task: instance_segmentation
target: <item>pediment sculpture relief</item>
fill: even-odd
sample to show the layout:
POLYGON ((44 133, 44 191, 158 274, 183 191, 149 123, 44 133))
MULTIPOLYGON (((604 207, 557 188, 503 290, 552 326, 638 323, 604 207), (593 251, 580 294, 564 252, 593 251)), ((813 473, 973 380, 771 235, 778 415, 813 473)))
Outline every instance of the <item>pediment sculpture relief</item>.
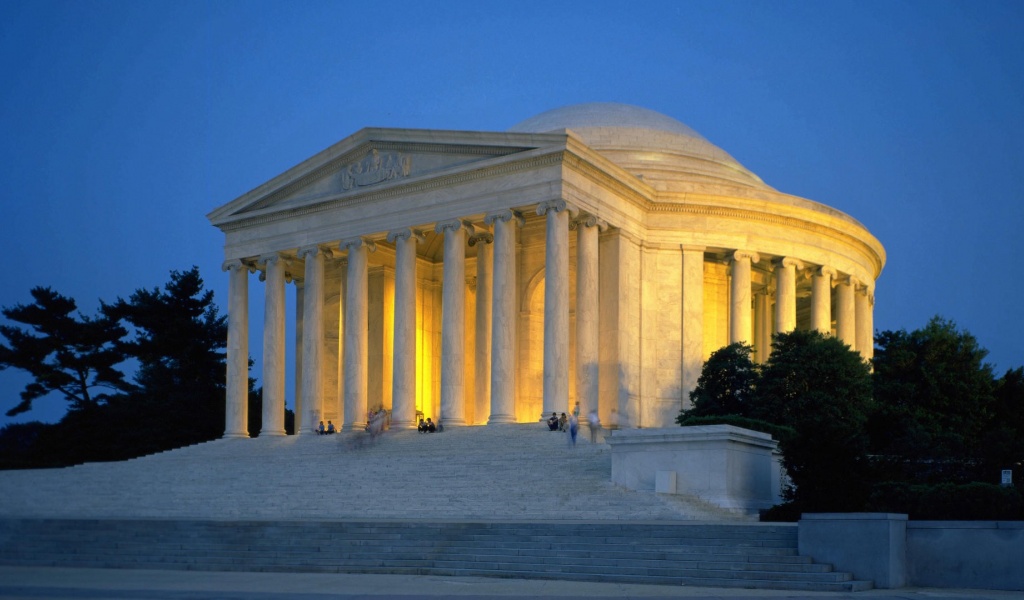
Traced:
POLYGON ((351 163, 342 169, 341 176, 342 189, 348 190, 358 187, 367 186, 402 177, 406 177, 410 174, 411 166, 411 157, 398 152, 391 152, 381 153, 375 149, 370 149, 364 158, 351 163))

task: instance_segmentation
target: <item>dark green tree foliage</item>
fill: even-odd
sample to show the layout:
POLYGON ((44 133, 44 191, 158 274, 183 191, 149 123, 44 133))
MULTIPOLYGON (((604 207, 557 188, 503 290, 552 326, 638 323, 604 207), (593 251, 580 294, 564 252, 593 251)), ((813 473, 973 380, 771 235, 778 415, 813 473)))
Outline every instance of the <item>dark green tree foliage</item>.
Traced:
POLYGON ((690 394, 691 409, 682 411, 676 421, 682 425, 687 418, 711 416, 738 415, 745 417, 750 413, 750 399, 759 376, 758 366, 751 361, 752 347, 741 343, 734 343, 713 352, 704 366, 695 388, 690 394))
POLYGON ((90 317, 78 313, 75 301, 45 287, 37 287, 30 290, 35 303, 2 309, 4 317, 29 328, 6 325, 0 326, 0 332, 8 343, 0 345, 0 370, 10 368, 24 370, 34 378, 21 393, 21 402, 5 413, 11 416, 30 410, 34 400, 55 392, 61 394, 70 404, 70 410, 75 411, 91 408, 110 400, 110 394, 130 389, 117 365, 125 360, 125 355, 116 343, 127 333, 116 320, 104 314, 90 317))
MULTIPOLYGON (((984 455, 983 438, 993 415, 995 382, 990 365, 983 362, 987 352, 969 332, 959 330, 952 321, 934 316, 925 327, 909 333, 904 330, 882 332, 877 335, 874 362, 874 395, 879 408, 870 425, 873 452, 913 462, 929 461, 933 464, 975 460, 984 455)), ((950 475, 939 470, 936 475, 943 480, 950 475)))
POLYGON ((794 486, 786 496, 804 511, 842 511, 859 509, 866 500, 869 487, 868 439, 866 425, 872 406, 870 368, 861 356, 837 339, 814 331, 794 331, 774 336, 771 356, 762 367, 752 400, 751 417, 794 428, 796 434, 780 441, 784 466, 794 486))
POLYGON ((992 418, 985 434, 982 445, 984 452, 983 457, 986 467, 986 481, 996 481, 996 472, 1005 469, 1013 469, 1015 481, 1024 481, 1024 366, 1007 371, 996 383, 992 408, 992 418))
POLYGON ((102 307, 105 313, 130 325, 135 336, 119 345, 124 352, 139 362, 136 378, 137 389, 111 405, 114 410, 135 423, 125 423, 126 428, 137 430, 140 438, 153 440, 162 449, 169 444, 181 445, 214 439, 224 432, 226 318, 218 314, 211 291, 203 290, 204 284, 197 267, 185 272, 172 271, 170 281, 163 288, 139 289, 126 301, 119 298, 116 303, 102 307))

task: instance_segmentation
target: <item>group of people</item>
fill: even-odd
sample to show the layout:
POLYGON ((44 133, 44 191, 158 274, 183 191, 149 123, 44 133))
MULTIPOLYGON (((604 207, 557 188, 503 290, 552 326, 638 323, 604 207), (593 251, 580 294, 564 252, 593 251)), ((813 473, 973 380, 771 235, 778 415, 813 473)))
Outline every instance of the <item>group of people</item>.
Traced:
MULTIPOLYGON (((550 431, 557 431, 569 433, 569 445, 575 445, 579 427, 579 420, 580 408, 578 400, 568 417, 564 412, 559 416, 554 411, 546 421, 550 431)), ((587 417, 591 435, 591 442, 596 442, 598 430, 600 429, 600 421, 595 409, 591 409, 587 417)))
POLYGON ((419 433, 431 433, 443 431, 443 426, 440 422, 434 423, 429 417, 425 419, 420 418, 417 429, 419 433))
POLYGON ((320 421, 317 430, 317 434, 320 435, 332 434, 336 433, 336 429, 333 423, 328 419, 326 429, 323 421, 320 421))

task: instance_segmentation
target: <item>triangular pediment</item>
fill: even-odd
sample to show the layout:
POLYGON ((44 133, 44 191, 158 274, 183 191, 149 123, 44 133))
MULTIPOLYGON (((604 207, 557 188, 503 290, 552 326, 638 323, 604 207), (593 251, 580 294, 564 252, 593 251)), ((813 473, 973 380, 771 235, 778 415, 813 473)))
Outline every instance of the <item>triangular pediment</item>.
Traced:
POLYGON ((473 170, 497 161, 507 160, 510 155, 529 153, 541 148, 564 144, 564 135, 385 129, 364 129, 209 214, 208 218, 216 225, 246 217, 290 210, 304 206, 378 190, 466 170, 473 170))

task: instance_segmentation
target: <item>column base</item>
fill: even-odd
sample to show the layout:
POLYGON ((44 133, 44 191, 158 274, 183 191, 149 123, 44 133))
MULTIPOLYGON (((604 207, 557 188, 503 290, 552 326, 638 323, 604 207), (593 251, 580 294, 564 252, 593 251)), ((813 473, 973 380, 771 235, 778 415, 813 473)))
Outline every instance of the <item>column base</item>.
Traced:
POLYGON ((497 424, 509 424, 516 423, 515 417, 511 415, 492 415, 489 419, 487 423, 488 425, 497 424))
POLYGON ((251 437, 246 433, 228 433, 226 432, 221 439, 243 439, 251 437))
POLYGON ((392 421, 390 425, 390 429, 414 429, 418 426, 418 422, 414 421, 392 421))
POLYGON ((286 430, 282 429, 275 431, 262 431, 257 435, 260 437, 282 437, 287 436, 286 430))

